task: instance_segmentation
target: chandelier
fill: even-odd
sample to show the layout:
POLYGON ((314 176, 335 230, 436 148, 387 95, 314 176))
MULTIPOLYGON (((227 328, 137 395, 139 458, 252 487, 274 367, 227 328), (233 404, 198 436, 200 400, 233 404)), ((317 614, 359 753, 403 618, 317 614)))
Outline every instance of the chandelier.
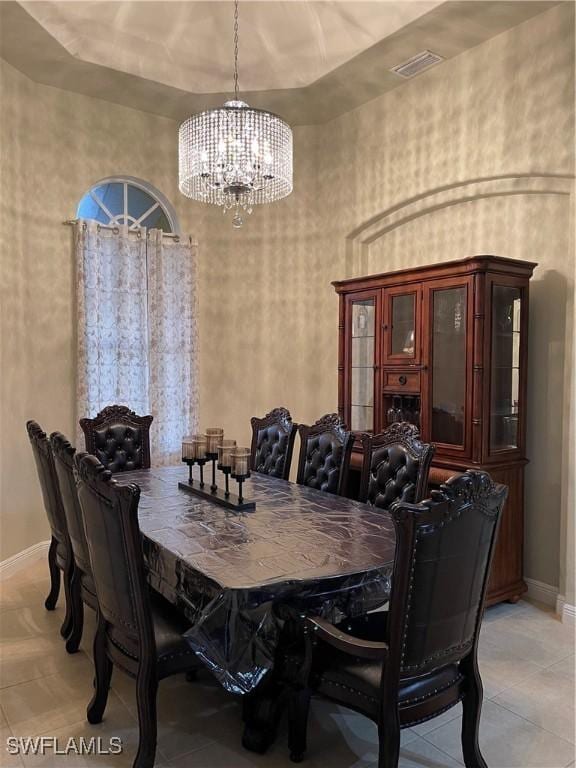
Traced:
POLYGON ((289 195, 292 190, 292 131, 286 122, 271 112, 251 108, 239 98, 238 79, 238 0, 235 0, 234 19, 234 99, 226 102, 222 107, 195 114, 182 123, 179 130, 179 189, 185 196, 198 201, 222 206, 224 212, 233 211, 232 225, 237 228, 242 226, 245 215, 251 213, 254 205, 274 202, 289 195))

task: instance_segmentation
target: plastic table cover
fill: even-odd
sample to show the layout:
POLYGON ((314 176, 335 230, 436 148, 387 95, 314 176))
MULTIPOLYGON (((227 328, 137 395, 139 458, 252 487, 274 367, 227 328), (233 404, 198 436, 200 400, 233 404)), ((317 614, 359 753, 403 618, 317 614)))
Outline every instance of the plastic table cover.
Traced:
POLYGON ((187 482, 188 468, 181 466, 134 471, 115 476, 120 484, 135 483, 141 488, 139 519, 150 585, 181 610, 193 624, 186 634, 195 652, 227 690, 242 694, 251 691, 273 666, 282 620, 278 614, 279 605, 322 616, 334 621, 363 615, 388 601, 395 546, 394 526, 388 514, 362 503, 256 473, 245 483, 245 497, 256 501, 256 511, 237 513, 178 489, 178 481, 187 482))

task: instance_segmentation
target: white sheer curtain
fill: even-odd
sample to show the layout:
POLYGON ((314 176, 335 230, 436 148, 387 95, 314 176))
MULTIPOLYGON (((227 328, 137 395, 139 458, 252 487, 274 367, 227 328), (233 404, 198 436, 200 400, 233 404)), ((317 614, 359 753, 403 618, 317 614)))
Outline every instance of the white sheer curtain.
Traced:
MULTIPOLYGON (((197 377, 197 246, 184 237, 181 242, 164 237, 159 230, 133 232, 122 226, 113 230, 99 227, 96 222, 86 221, 76 224, 75 241, 78 316, 77 321, 78 361, 77 393, 78 417, 93 416, 105 406, 113 403, 124 404, 141 415, 151 413, 154 417, 151 436, 152 463, 156 465, 173 463, 179 460, 181 437, 196 430, 198 400, 197 377)), ((84 443, 78 434, 78 445, 84 443)))
POLYGON ((148 290, 148 317, 149 395, 150 411, 154 416, 152 427, 152 453, 158 455, 158 463, 174 463, 181 460, 181 437, 197 431, 198 391, 197 363, 198 355, 197 298, 197 246, 187 238, 180 242, 164 237, 160 230, 150 230, 147 242, 148 290))

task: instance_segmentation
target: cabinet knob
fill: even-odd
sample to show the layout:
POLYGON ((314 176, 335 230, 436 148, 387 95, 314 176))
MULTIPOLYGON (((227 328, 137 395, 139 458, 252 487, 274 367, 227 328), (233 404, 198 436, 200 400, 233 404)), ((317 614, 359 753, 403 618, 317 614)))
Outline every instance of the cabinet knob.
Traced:
POLYGON ((401 385, 405 385, 407 382, 407 377, 404 375, 400 375, 399 378, 399 382, 401 385))

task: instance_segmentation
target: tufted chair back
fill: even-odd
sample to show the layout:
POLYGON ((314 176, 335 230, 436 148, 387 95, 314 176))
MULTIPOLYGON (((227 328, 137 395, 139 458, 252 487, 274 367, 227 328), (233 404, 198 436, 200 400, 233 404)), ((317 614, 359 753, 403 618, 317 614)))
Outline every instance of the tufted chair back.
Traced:
POLYGON ((372 436, 363 434, 362 439, 364 455, 361 482, 360 499, 380 508, 389 509, 394 502, 399 501, 414 503, 422 500, 427 492, 428 477, 435 446, 420 442, 417 426, 404 422, 391 424, 383 433, 372 436))
POLYGON ((29 420, 26 425, 37 469, 45 509, 53 537, 58 543, 58 558, 62 563, 67 555, 69 544, 67 525, 54 463, 54 459, 49 441, 46 434, 35 421, 29 420))
POLYGON ((89 558, 88 548, 74 474, 74 461, 75 449, 67 439, 60 432, 53 432, 50 437, 50 443, 53 451, 55 468, 61 494, 62 502, 75 563, 83 574, 91 580, 91 568, 89 558))
POLYGON ((252 432, 251 457, 251 467, 253 471, 288 480, 289 475, 295 438, 298 425, 292 422, 291 415, 286 408, 281 407, 274 409, 262 418, 253 417, 251 420, 252 432))
POLYGON ((398 661, 401 678, 425 675, 441 667, 459 662, 472 650, 478 635, 498 522, 509 490, 504 486, 494 484, 486 472, 470 470, 452 478, 437 491, 433 491, 430 499, 415 505, 400 502, 392 506, 391 513, 395 523, 397 539, 393 586, 390 603, 390 654, 398 661))
POLYGON ((301 425, 299 429, 301 443, 298 470, 297 483, 330 493, 341 495, 345 493, 348 475, 353 439, 351 433, 346 431, 344 423, 340 419, 337 414, 328 414, 319 419, 313 426, 301 425))
POLYGON ((94 419, 84 418, 79 421, 85 436, 86 451, 96 456, 103 465, 113 473, 150 467, 150 426, 153 420, 152 416, 139 416, 125 406, 117 405, 106 406, 94 419))
POLYGON ((110 643, 135 658, 139 658, 145 649, 155 647, 153 628, 148 598, 141 539, 138 521, 139 488, 136 484, 118 485, 110 472, 92 455, 77 452, 74 461, 77 477, 78 497, 82 512, 92 572, 101 615, 106 623, 106 633, 110 643))

